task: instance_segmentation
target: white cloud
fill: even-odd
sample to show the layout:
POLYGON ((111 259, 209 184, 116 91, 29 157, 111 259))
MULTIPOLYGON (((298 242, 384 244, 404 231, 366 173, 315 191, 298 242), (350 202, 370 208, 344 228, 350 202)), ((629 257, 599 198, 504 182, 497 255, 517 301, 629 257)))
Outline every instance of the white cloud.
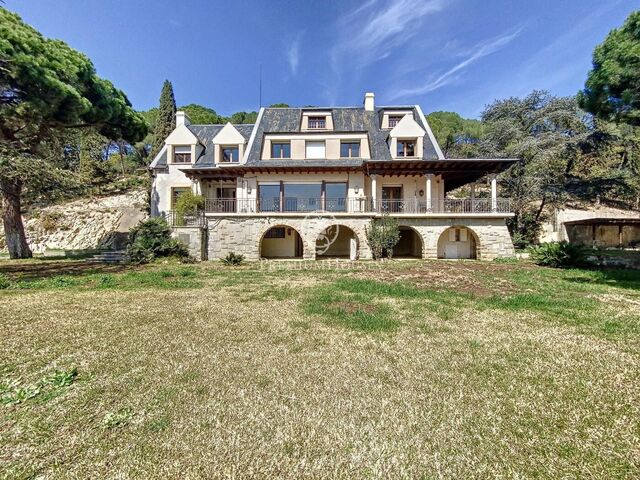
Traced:
POLYGON ((523 28, 521 28, 511 33, 504 34, 496 38, 478 44, 468 51, 466 58, 444 72, 434 77, 430 77, 427 81, 418 86, 398 89, 390 93, 389 98, 393 100, 405 97, 424 94, 435 90, 451 83, 458 79, 460 74, 465 68, 483 58, 503 48, 519 35, 523 28))
POLYGON ((292 75, 296 75, 298 70, 299 60, 299 54, 300 46, 302 38, 302 31, 290 42, 286 49, 286 56, 290 71, 292 75))

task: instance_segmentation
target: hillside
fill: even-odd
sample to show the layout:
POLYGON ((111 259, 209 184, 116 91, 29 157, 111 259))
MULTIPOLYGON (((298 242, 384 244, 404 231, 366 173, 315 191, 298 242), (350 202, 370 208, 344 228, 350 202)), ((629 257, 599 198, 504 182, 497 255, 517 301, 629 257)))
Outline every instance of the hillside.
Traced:
MULTIPOLYGON (((122 247, 126 234, 131 227, 147 217, 147 202, 145 189, 136 189, 125 193, 98 197, 87 197, 39 209, 34 209, 24 217, 27 238, 34 254, 42 254, 50 250, 78 250, 100 248, 122 247)), ((0 222, 0 253, 6 253, 3 228, 0 222)))

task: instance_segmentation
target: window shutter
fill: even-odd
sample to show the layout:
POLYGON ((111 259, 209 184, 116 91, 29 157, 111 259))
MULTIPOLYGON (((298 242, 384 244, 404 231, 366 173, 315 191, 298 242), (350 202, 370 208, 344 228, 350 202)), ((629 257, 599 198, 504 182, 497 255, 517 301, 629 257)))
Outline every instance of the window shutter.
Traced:
POLYGON ((465 242, 467 242, 468 238, 468 234, 467 229, 463 228, 460 232, 460 241, 465 242))
POLYGON ((306 159, 321 159, 325 158, 325 142, 308 141, 306 144, 306 159))
POLYGON ((449 230, 449 241, 454 242, 456 241, 456 229, 453 228, 449 230))

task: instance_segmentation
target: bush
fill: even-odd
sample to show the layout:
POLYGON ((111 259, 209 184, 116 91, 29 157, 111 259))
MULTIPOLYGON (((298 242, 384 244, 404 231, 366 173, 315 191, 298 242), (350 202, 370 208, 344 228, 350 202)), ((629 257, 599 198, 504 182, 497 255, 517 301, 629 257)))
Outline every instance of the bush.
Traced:
POLYGON ((234 252, 230 252, 225 258, 221 259, 224 264, 230 266, 238 266, 242 264, 244 260, 244 256, 240 254, 235 254, 234 252))
POLYGON ((205 202, 205 198, 201 195, 197 195, 190 191, 188 191, 181 194, 176 201, 175 210, 179 213, 183 215, 191 215, 196 213, 200 210, 204 208, 205 202))
POLYGON ((564 241, 560 242, 551 242, 542 244, 531 248, 530 253, 531 258, 537 265, 559 268, 573 267, 583 265, 586 258, 586 248, 564 241))
POLYGON ((393 254, 393 248, 398 242, 400 238, 400 231, 396 219, 387 215, 383 215, 380 219, 373 219, 369 227, 365 227, 367 241, 372 251, 374 259, 378 259, 382 258, 385 252, 388 258, 392 258, 393 254))
POLYGON ((4 274, 0 273, 0 290, 6 289, 10 287, 11 286, 11 282, 8 277, 4 274))
POLYGON ((140 223, 130 231, 128 240, 127 253, 131 261, 135 263, 146 263, 160 257, 175 257, 184 258, 189 256, 186 245, 176 239, 171 237, 171 229, 163 218, 154 217, 140 223))

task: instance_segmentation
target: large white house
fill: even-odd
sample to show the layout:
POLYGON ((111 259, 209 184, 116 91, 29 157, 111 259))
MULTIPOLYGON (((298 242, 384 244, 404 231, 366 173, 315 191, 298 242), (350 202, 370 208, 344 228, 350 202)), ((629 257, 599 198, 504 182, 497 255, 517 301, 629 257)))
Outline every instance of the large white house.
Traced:
POLYGON ((270 258, 298 258, 311 259, 329 257, 372 258, 364 231, 372 219, 386 214, 397 217, 401 230, 401 238, 393 255, 420 258, 467 258, 490 259, 513 254, 513 245, 504 221, 511 216, 508 199, 498 198, 495 175, 514 163, 512 159, 445 159, 419 105, 375 106, 373 93, 366 93, 362 107, 294 108, 261 108, 255 125, 193 125, 183 111, 176 114, 176 127, 150 165, 153 174, 152 215, 167 217, 175 225, 174 232, 201 259, 218 259, 233 251, 249 259, 270 258), (200 215, 176 220, 173 210, 178 197, 188 190, 206 197, 204 212, 200 215), (485 198, 476 197, 473 192, 469 198, 448 198, 448 191, 482 180, 489 184, 491 194, 485 198))

